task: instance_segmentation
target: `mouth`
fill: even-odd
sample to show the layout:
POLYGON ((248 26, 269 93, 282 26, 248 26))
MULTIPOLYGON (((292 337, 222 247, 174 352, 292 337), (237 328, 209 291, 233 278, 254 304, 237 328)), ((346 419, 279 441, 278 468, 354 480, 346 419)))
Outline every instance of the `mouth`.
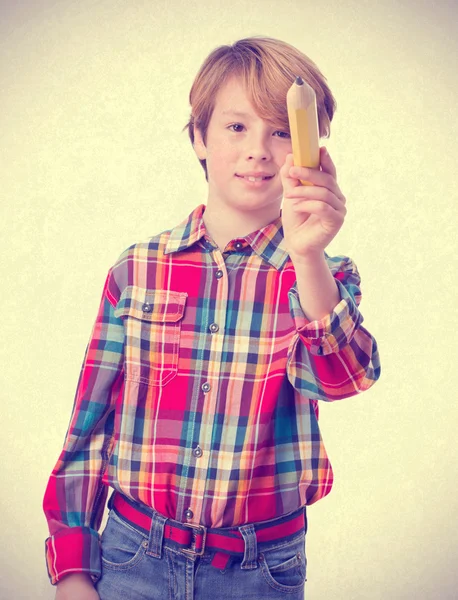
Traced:
POLYGON ((235 176, 244 182, 244 183, 250 187, 256 188, 265 186, 267 183, 275 177, 273 175, 268 177, 257 178, 240 176, 241 175, 237 175, 235 176))
POLYGON ((257 178, 250 176, 241 176, 237 174, 236 175, 237 177, 251 181, 255 181, 268 180, 273 178, 273 174, 272 176, 258 177, 257 178))

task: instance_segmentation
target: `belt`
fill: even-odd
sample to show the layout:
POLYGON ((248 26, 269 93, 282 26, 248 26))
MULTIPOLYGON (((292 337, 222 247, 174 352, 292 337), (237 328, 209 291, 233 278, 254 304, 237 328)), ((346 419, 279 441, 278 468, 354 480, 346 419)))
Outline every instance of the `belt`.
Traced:
MULTIPOLYGON (((232 555, 243 555, 245 551, 245 542, 241 533, 236 527, 219 529, 188 523, 182 523, 168 518, 164 525, 164 537, 172 540, 182 546, 181 551, 190 556, 202 556, 205 549, 220 550, 215 553, 211 563, 214 567, 224 569, 232 555)), ((289 537, 302 530, 306 530, 307 521, 304 506, 289 514, 270 521, 255 523, 254 526, 257 542, 268 542, 289 537)), ((151 527, 152 517, 137 506, 140 506, 116 491, 110 499, 109 506, 133 525, 141 528, 149 533, 151 527)))

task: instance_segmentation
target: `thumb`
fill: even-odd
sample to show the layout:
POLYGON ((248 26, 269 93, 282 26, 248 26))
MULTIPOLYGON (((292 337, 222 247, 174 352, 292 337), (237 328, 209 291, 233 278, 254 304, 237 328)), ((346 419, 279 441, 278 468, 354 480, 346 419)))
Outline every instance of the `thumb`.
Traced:
POLYGON ((286 155, 285 163, 280 170, 280 175, 283 187, 283 193, 285 194, 292 190, 295 187, 300 184, 298 179, 290 176, 289 171, 294 165, 294 158, 292 153, 286 155))
POLYGON ((331 175, 335 179, 337 178, 335 165, 326 147, 320 147, 320 166, 322 171, 331 175))

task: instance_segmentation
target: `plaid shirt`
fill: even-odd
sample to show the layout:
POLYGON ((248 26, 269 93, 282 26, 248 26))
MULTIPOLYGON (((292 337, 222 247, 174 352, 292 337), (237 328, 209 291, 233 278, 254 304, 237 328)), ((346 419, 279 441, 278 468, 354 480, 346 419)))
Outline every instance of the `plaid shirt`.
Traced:
POLYGON ((370 388, 381 375, 376 339, 362 326, 360 278, 356 265, 347 256, 325 257, 342 298, 329 315, 311 323, 301 310, 293 264, 284 248, 281 217, 259 230, 230 242, 222 255, 212 242, 201 219, 206 206, 202 203, 178 226, 128 248, 108 271, 96 319, 84 357, 63 449, 50 477, 42 504, 51 534, 45 541, 47 565, 52 585, 69 572, 88 572, 96 582, 101 573, 99 533, 109 486, 175 520, 212 527, 227 527, 272 519, 319 500, 330 492, 334 476, 318 427, 318 400, 331 401, 353 396, 370 388))

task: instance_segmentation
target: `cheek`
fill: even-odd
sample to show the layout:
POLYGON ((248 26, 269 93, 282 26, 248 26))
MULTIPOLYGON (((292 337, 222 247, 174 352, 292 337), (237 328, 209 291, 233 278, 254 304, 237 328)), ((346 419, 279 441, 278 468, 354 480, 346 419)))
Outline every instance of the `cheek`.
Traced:
POLYGON ((237 158, 236 153, 227 148, 222 148, 207 155, 207 163, 210 169, 212 169, 216 174, 227 175, 234 175, 237 169, 237 158))

